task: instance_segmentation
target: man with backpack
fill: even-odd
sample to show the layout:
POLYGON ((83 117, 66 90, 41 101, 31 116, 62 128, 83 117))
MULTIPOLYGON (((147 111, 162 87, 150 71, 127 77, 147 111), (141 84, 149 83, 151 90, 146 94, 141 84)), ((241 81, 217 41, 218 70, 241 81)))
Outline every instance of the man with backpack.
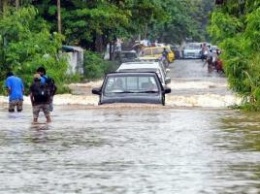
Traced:
POLYGON ((43 111, 44 114, 46 119, 46 122, 51 122, 50 115, 50 109, 49 109, 51 97, 51 92, 50 88, 47 83, 42 83, 41 80, 41 75, 39 74, 35 74, 34 77, 34 81, 30 87, 30 98, 33 108, 33 122, 38 122, 38 119, 40 111, 43 111))
POLYGON ((47 75, 46 74, 46 69, 43 67, 39 67, 36 71, 37 74, 40 74, 41 78, 41 82, 42 84, 47 83, 50 89, 51 96, 50 99, 50 103, 49 105, 50 111, 53 111, 53 98, 56 93, 57 89, 56 85, 55 84, 54 80, 47 75))

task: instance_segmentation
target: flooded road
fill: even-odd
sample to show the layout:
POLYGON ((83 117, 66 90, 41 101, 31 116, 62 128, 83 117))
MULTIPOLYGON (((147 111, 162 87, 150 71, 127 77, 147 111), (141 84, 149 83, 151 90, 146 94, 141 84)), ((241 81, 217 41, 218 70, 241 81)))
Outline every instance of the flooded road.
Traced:
MULTIPOLYGON (((237 193, 255 194, 260 193, 259 177, 260 171, 260 131, 260 115, 255 113, 245 113, 225 107, 219 99, 230 99, 229 104, 235 103, 231 93, 227 90, 225 78, 217 75, 208 74, 204 68, 197 68, 193 66, 201 67, 200 61, 187 61, 174 62, 171 67, 172 86, 173 92, 168 96, 168 105, 164 107, 158 106, 130 106, 124 105, 112 107, 95 106, 96 98, 91 96, 61 97, 55 97, 55 109, 52 115, 53 120, 52 124, 31 124, 32 116, 30 104, 25 104, 25 112, 11 114, 6 112, 6 106, 2 105, 0 112, 2 123, 0 134, 0 173, 0 193, 7 194, 44 194, 48 193, 59 194, 67 193, 108 194, 209 194, 237 193), (80 98, 89 102, 80 103, 80 98), (194 102, 193 106, 189 102, 192 98, 194 102), (189 85, 194 83, 193 88, 189 85), (179 99, 183 101, 174 101, 179 99)), ((42 114, 40 121, 44 121, 42 114)))

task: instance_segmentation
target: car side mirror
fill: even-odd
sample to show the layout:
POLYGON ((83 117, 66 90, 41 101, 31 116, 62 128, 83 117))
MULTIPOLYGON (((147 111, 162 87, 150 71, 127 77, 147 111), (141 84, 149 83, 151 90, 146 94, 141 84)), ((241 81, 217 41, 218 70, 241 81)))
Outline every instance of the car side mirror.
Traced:
POLYGON ((166 76, 165 83, 168 84, 171 82, 171 78, 167 77, 166 76))
POLYGON ((171 93, 171 88, 165 88, 164 91, 165 94, 170 93, 171 93))
POLYGON ((92 94, 101 95, 101 88, 93 88, 92 90, 92 94))

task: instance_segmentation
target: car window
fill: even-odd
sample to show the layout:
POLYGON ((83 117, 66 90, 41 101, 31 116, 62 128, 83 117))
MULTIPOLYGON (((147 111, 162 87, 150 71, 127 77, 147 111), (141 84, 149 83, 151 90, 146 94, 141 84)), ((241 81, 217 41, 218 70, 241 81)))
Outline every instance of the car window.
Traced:
POLYGON ((197 50, 197 49, 201 49, 201 48, 200 44, 189 44, 184 48, 188 49, 197 50))
POLYGON ((160 68, 159 70, 158 68, 156 72, 161 82, 164 83, 164 82, 163 79, 164 81, 164 76, 163 75, 161 70, 160 72, 160 68))
MULTIPOLYGON (((152 48, 147 48, 143 50, 142 54, 143 56, 146 55, 157 55, 162 53, 163 51, 163 47, 150 47, 152 48)), ((170 52, 169 48, 168 51, 169 52, 170 52)))
POLYGON ((159 65, 162 70, 162 71, 166 78, 166 74, 167 76, 166 70, 164 66, 161 62, 158 62, 159 65))
POLYGON ((201 49, 201 46, 197 44, 195 46, 194 44, 194 49, 201 49))
POLYGON ((155 47, 154 52, 153 54, 157 54, 155 55, 160 54, 163 52, 163 48, 159 47, 160 48, 156 48, 155 47))
POLYGON ((144 49, 142 53, 142 55, 151 55, 151 49, 144 49))
POLYGON ((159 87, 157 82, 156 81, 154 76, 148 76, 144 75, 140 76, 130 75, 128 76, 124 76, 108 77, 104 85, 104 93, 107 95, 114 93, 124 93, 135 92, 140 93, 138 92, 143 92, 145 88, 144 87, 146 84, 147 88, 145 89, 149 89, 148 87, 149 83, 150 85, 154 85, 153 87, 153 91, 159 92, 159 87))
POLYGON ((105 83, 105 92, 108 91, 112 90, 113 88, 114 90, 115 85, 117 82, 117 78, 113 77, 111 77, 107 79, 105 83))

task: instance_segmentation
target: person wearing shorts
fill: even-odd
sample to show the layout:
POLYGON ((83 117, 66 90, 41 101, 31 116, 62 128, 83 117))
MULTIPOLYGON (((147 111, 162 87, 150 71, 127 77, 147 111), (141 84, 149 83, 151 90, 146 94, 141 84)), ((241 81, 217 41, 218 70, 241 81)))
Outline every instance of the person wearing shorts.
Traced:
POLYGON ((51 122, 50 113, 50 108, 49 110, 50 102, 50 98, 49 96, 39 95, 38 92, 39 88, 44 86, 43 85, 41 82, 41 75, 39 74, 35 74, 34 77, 34 81, 32 85, 30 87, 30 97, 33 109, 33 122, 38 122, 38 120, 39 114, 42 110, 44 114, 46 119, 46 122, 51 122))
POLYGON ((8 72, 6 76, 5 85, 5 86, 7 89, 9 97, 9 106, 8 111, 11 112, 15 112, 15 108, 17 112, 21 112, 23 109, 23 101, 24 85, 22 79, 16 76, 11 72, 8 72))

